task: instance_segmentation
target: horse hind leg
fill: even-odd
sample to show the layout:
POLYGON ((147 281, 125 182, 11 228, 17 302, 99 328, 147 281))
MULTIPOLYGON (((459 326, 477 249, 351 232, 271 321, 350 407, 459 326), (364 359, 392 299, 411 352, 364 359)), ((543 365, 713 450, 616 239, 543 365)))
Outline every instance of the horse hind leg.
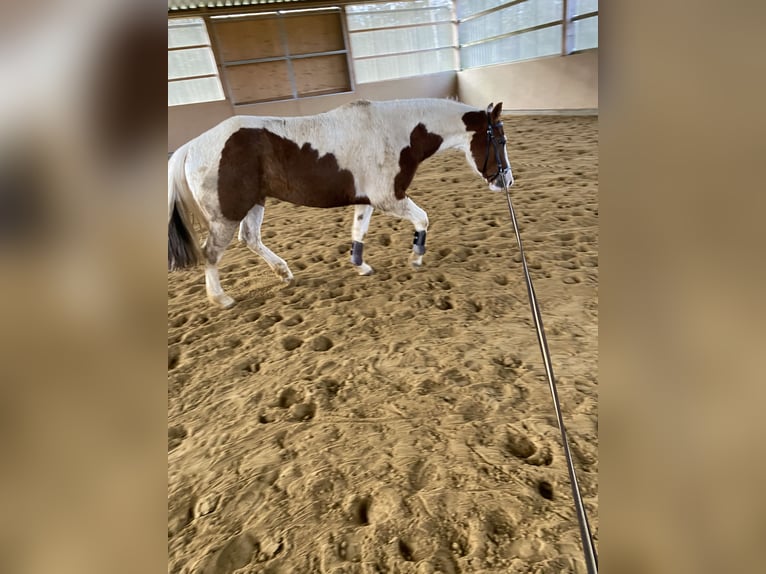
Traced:
POLYGON ((354 219, 352 229, 352 243, 351 258, 352 264, 356 266, 357 270, 360 275, 371 275, 374 271, 372 267, 363 261, 363 254, 364 238, 368 230, 371 216, 374 209, 371 205, 355 205, 354 219))
POLYGON ((293 275, 286 262, 274 253, 262 243, 261 236, 261 227, 265 209, 263 205, 255 205, 248 213, 241 223, 239 233, 239 239, 245 242, 250 250, 259 255, 269 266, 284 282, 288 283, 293 280, 293 275))
POLYGON ((225 220, 210 222, 208 237, 203 247, 203 251, 205 259, 205 273, 207 296, 211 302, 223 308, 231 307, 235 302, 233 298, 224 293, 221 285, 217 266, 236 229, 237 223, 225 220))

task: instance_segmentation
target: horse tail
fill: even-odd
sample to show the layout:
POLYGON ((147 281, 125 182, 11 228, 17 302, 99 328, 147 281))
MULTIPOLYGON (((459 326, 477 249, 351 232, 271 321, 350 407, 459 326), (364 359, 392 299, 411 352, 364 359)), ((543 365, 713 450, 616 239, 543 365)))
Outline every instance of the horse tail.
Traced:
POLYGON ((188 146, 184 145, 173 153, 168 163, 168 267, 170 271, 195 266, 203 260, 198 237, 192 224, 191 214, 195 213, 201 215, 187 183, 184 168, 188 146))

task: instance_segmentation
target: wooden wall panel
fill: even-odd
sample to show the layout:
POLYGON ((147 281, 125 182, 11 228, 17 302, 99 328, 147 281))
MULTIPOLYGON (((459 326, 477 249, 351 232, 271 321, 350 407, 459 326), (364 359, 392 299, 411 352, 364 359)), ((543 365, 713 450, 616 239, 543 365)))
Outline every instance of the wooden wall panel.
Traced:
POLYGON ((338 55, 314 57, 294 60, 293 64, 298 94, 300 96, 317 95, 351 90, 346 54, 338 55))
POLYGON ((214 26, 219 53, 223 62, 284 56, 285 54, 280 32, 280 25, 277 18, 257 18, 259 19, 236 21, 214 21, 214 26))
POLYGON ((327 56, 310 56, 312 54, 346 50, 341 12, 328 12, 251 18, 240 20, 210 20, 215 39, 214 45, 229 99, 235 105, 351 91, 350 73, 346 54, 327 56), (235 62, 287 57, 288 52, 291 60, 237 64, 235 62), (284 40, 289 46, 285 52, 284 40), (309 55, 308 58, 292 57, 309 55))
POLYGON ((293 94, 288 69, 288 61, 273 61, 259 63, 233 66, 226 69, 226 75, 232 100, 235 105, 239 104, 287 98, 291 98, 293 94))
POLYGON ((290 54, 294 55, 341 50, 345 49, 340 13, 331 13, 327 14, 321 14, 297 16, 285 16, 284 21, 290 54))

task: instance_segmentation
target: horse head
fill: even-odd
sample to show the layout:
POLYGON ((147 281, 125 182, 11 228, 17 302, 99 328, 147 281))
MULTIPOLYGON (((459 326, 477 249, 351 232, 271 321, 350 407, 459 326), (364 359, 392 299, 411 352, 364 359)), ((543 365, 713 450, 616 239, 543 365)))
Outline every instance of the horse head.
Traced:
POLYGON ((485 111, 474 111, 464 114, 462 118, 468 132, 472 132, 469 149, 465 151, 468 162, 488 183, 491 191, 503 191, 506 184, 509 188, 514 183, 510 162, 507 155, 505 135, 501 118, 502 108, 502 101, 496 105, 490 103, 485 111))

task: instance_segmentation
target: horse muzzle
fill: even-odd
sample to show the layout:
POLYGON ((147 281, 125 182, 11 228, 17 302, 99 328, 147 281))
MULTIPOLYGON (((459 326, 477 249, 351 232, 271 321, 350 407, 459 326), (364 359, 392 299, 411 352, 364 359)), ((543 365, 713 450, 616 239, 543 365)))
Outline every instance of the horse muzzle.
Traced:
POLYGON ((507 168, 499 173, 489 184, 490 190, 498 192, 504 190, 506 186, 509 188, 513 186, 514 180, 511 169, 507 168))

